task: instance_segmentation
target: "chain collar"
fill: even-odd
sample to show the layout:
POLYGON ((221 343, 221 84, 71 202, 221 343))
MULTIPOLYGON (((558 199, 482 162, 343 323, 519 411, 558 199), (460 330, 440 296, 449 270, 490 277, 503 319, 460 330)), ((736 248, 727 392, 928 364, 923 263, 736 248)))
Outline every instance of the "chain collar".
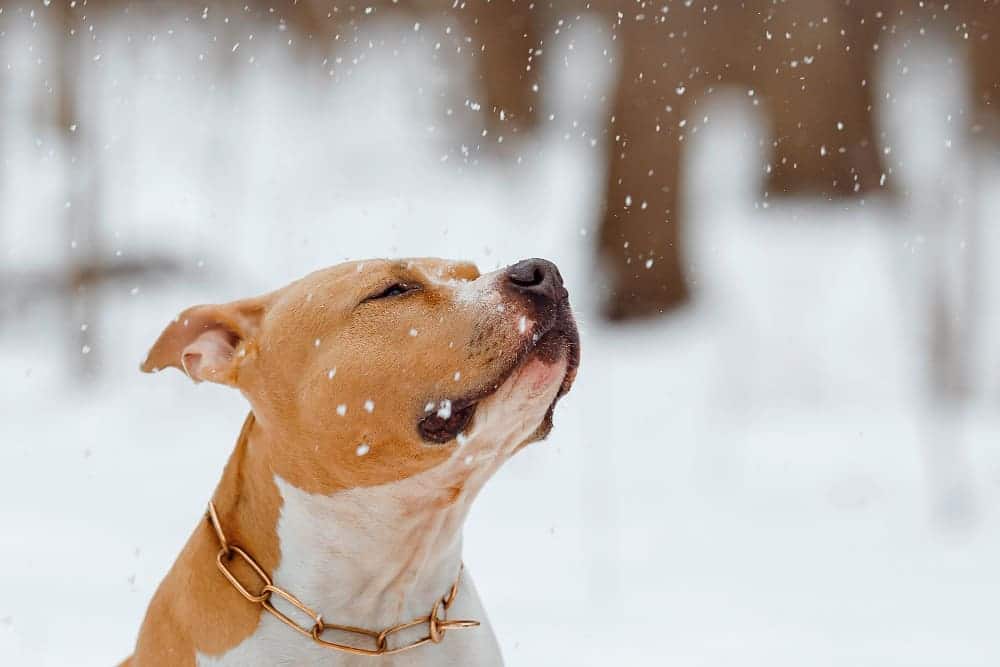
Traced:
POLYGON ((441 643, 448 630, 471 628, 481 625, 477 620, 447 620, 447 611, 457 595, 463 567, 459 571, 448 593, 434 604, 428 615, 378 631, 368 629, 325 622, 321 615, 306 605, 294 595, 273 584, 270 577, 250 554, 242 548, 228 541, 222 528, 214 502, 208 503, 207 518, 221 544, 216 559, 217 567, 233 588, 249 602, 260 605, 263 609, 300 634, 326 648, 356 655, 370 656, 389 655, 404 652, 429 643, 441 643), (229 566, 235 556, 240 558, 255 574, 263 584, 255 594, 234 575, 229 566), (374 648, 365 648, 339 643, 322 638, 328 629, 366 637, 373 643, 374 648), (421 639, 392 648, 388 644, 389 637, 398 632, 425 624, 428 626, 428 634, 421 639), (274 606, 272 602, 274 596, 281 598, 314 621, 310 627, 302 625, 274 606))

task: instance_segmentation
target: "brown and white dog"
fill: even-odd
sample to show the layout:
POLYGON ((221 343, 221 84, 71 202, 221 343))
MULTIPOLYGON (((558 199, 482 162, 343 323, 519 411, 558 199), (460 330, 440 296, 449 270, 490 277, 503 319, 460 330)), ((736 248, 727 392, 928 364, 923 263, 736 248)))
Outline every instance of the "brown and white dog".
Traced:
MULTIPOLYGON (((483 276, 472 264, 433 259, 347 263, 317 272, 272 293, 226 304, 196 306, 185 311, 163 331, 141 368, 148 372, 175 366, 195 379, 238 387, 253 408, 213 498, 226 539, 248 551, 275 583, 329 622, 379 631, 427 615, 450 590, 461 569, 462 526, 472 501, 487 479, 518 449, 549 434, 554 404, 572 385, 580 355, 577 331, 560 274, 553 263, 532 258, 483 276)), ((209 521, 201 522, 152 599, 129 665, 500 665, 502 657, 467 571, 461 575, 447 618, 480 620, 481 627, 446 632, 448 637, 396 655, 358 656, 332 650, 297 632, 238 593, 216 566, 221 543, 209 521)), ((428 635, 427 623, 392 635, 385 643, 391 649, 428 635)), ((260 579, 233 557, 228 567, 248 589, 261 589, 260 579)), ((375 640, 335 632, 328 639, 371 649, 375 640)), ((299 612, 273 595, 271 602, 292 617, 299 612)))

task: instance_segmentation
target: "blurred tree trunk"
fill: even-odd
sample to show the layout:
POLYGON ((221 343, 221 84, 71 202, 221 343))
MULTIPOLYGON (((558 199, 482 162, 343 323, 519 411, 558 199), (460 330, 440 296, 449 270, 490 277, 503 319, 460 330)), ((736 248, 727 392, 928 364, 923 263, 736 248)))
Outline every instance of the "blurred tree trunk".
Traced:
POLYGON ((667 12, 642 11, 618 0, 607 1, 617 18, 617 37, 622 47, 622 79, 615 97, 606 204, 598 250, 610 278, 604 312, 611 320, 654 315, 676 306, 688 294, 679 251, 687 221, 678 207, 682 147, 700 99, 722 86, 736 86, 758 101, 772 128, 773 153, 768 166, 769 192, 776 194, 816 194, 827 198, 860 195, 878 188, 883 167, 873 137, 871 80, 866 80, 865 61, 843 26, 846 16, 836 0, 802 0, 777 4, 762 0, 716 5, 670 5, 667 12))

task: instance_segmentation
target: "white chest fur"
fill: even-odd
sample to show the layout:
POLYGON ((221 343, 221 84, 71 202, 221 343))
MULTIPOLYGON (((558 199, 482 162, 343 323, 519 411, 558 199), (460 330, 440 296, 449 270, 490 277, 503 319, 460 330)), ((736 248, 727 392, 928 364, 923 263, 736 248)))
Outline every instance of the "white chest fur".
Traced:
MULTIPOLYGON (((279 478, 275 480, 284 501, 278 526, 282 557, 272 579, 332 622, 377 629, 427 615, 435 601, 447 593, 461 564, 461 527, 469 503, 460 501, 437 513, 430 525, 424 516, 407 508, 415 494, 437 482, 435 470, 422 475, 383 486, 354 489, 329 496, 307 494, 279 478)), ((395 666, 452 665, 503 665, 499 649, 467 570, 462 576, 457 597, 447 616, 481 621, 481 627, 450 632, 442 643, 387 657, 356 656, 327 649, 298 634, 267 613, 263 615, 255 633, 222 656, 198 656, 199 667, 263 665, 391 665, 395 666)), ((397 636, 400 643, 427 635, 425 625, 397 636)), ((294 609, 275 604, 295 618, 294 609)), ((354 643, 365 647, 365 637, 357 637, 354 643)))

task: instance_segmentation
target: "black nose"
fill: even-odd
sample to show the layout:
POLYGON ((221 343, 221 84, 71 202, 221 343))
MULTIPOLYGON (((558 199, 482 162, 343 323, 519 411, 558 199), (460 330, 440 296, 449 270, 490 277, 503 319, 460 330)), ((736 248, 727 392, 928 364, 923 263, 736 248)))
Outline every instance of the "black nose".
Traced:
POLYGON ((533 258, 520 261, 509 267, 507 274, 507 278, 510 284, 516 291, 553 300, 557 300, 565 297, 566 293, 561 276, 555 264, 543 259, 533 258))

